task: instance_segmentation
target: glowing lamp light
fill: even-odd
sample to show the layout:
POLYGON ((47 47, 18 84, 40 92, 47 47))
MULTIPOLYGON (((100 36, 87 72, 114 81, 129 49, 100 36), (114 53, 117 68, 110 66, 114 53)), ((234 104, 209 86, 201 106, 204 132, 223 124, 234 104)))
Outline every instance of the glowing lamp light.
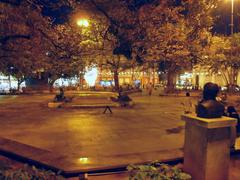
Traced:
POLYGON ((81 19, 77 20, 77 25, 83 27, 88 27, 89 25, 89 23, 87 19, 81 19))
POLYGON ((86 157, 82 157, 78 159, 81 164, 87 164, 88 162, 88 158, 86 157))
POLYGON ((98 75, 98 71, 96 67, 94 67, 92 68, 85 73, 84 78, 89 86, 94 86, 98 75))

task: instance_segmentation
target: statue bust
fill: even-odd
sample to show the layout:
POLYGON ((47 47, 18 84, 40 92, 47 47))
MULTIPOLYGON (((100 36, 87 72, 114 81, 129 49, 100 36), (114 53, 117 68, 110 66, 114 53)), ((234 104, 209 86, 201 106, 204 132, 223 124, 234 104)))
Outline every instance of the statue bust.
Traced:
POLYGON ((207 118, 217 118, 221 117, 224 113, 224 105, 216 100, 216 97, 219 91, 219 89, 218 85, 210 82, 204 85, 203 95, 203 99, 200 101, 196 107, 196 112, 198 117, 207 118))

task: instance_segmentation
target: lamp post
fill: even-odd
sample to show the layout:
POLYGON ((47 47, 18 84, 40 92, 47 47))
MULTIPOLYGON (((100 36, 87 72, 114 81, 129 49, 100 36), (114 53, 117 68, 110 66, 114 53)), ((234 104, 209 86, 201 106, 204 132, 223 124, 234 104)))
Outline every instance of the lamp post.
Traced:
POLYGON ((234 0, 231 0, 231 25, 230 23, 231 29, 231 36, 233 34, 234 30, 234 0))
MULTIPOLYGON (((231 29, 231 36, 233 35, 234 31, 234 0, 231 0, 231 25, 230 23, 231 29)), ((235 80, 234 73, 234 69, 232 66, 230 72, 231 72, 230 83, 232 85, 233 85, 236 79, 235 80)), ((230 60, 232 60, 232 46, 231 44, 230 53, 230 60)))

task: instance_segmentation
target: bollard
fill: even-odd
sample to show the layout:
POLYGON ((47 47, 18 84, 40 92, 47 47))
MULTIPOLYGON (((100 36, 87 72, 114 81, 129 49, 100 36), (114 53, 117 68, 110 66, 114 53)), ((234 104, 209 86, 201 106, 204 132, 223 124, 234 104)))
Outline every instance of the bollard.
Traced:
POLYGON ((226 117, 206 119, 207 118, 200 118, 192 114, 182 115, 182 120, 186 121, 185 128, 184 156, 184 163, 183 170, 191 175, 194 180, 227 180, 229 172, 230 150, 231 127, 236 126, 237 120, 232 118, 226 117))

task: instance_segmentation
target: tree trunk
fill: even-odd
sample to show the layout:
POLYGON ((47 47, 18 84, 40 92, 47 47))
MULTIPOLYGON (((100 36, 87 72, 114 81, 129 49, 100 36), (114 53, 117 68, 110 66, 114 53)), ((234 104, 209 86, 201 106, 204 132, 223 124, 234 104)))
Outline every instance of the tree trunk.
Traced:
POLYGON ((56 78, 51 78, 49 82, 49 92, 53 93, 51 92, 53 92, 53 88, 54 82, 58 79, 56 78))
POLYGON ((236 85, 237 85, 238 69, 234 68, 233 71, 233 84, 236 85))
POLYGON ((168 71, 167 78, 167 92, 173 92, 174 90, 175 85, 174 82, 175 76, 175 72, 173 71, 168 71))
POLYGON ((13 88, 11 86, 11 77, 12 76, 8 75, 9 87, 9 89, 13 88))
POLYGON ((175 82, 175 78, 176 74, 175 70, 176 72, 176 65, 173 63, 172 63, 169 68, 168 70, 167 77, 167 93, 172 92, 174 92, 175 82))
POLYGON ((118 93, 119 91, 119 74, 117 69, 114 69, 114 77, 115 89, 118 93))
POLYGON ((222 76, 224 80, 226 85, 230 84, 229 83, 227 76, 227 73, 225 71, 227 70, 224 70, 220 69, 221 73, 222 76))
POLYGON ((21 90, 20 89, 20 84, 21 84, 18 80, 17 85, 17 91, 21 90))
POLYGON ((20 90, 20 86, 21 84, 24 80, 20 78, 17 78, 17 90, 19 91, 20 90))
POLYGON ((235 91, 235 89, 237 85, 237 79, 238 73, 238 69, 237 69, 233 67, 230 68, 229 79, 228 90, 230 93, 234 93, 235 91))
POLYGON ((79 87, 82 91, 83 87, 84 79, 84 76, 81 72, 79 75, 79 87))

